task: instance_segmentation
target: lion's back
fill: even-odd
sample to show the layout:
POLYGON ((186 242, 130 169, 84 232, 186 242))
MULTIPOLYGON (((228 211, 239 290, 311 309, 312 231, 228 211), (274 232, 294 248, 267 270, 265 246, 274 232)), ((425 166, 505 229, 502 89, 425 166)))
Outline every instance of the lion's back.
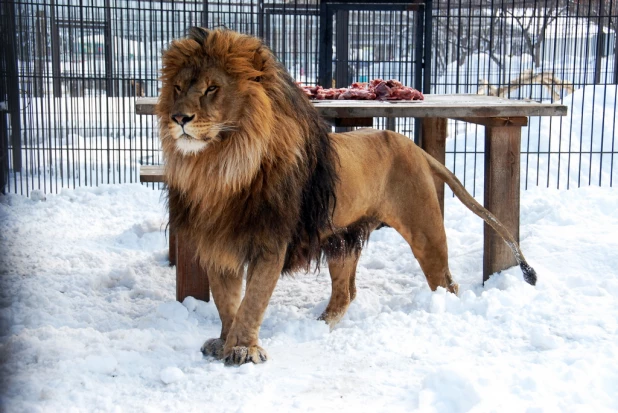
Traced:
POLYGON ((331 135, 341 162, 347 168, 362 168, 361 174, 385 175, 389 169, 412 162, 414 158, 418 157, 420 150, 411 139, 398 133, 386 130, 378 130, 370 128, 365 128, 349 132, 331 135))

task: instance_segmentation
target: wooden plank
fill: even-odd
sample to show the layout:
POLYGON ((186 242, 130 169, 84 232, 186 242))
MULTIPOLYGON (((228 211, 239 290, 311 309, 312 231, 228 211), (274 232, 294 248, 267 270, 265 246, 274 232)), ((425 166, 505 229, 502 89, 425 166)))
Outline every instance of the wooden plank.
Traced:
POLYGON ((186 240, 181 234, 176 234, 176 300, 182 302, 186 297, 191 296, 197 299, 209 302, 210 298, 209 283, 206 271, 201 267, 196 259, 195 251, 195 247, 186 240))
POLYGON ((335 118, 362 117, 414 117, 418 118, 429 117, 444 117, 451 118, 474 117, 511 117, 534 116, 563 116, 566 112, 566 106, 563 111, 559 106, 553 108, 548 106, 526 105, 497 106, 488 105, 480 106, 461 104, 462 105, 448 104, 439 105, 428 102, 393 104, 385 103, 359 104, 355 101, 336 101, 336 103, 322 103, 316 104, 316 108, 322 116, 335 118))
POLYGON ((522 127, 528 125, 528 117, 507 117, 485 118, 478 118, 466 117, 464 118, 453 118, 456 120, 465 121, 463 122, 478 124, 478 125, 499 127, 502 126, 518 126, 522 127))
POLYGON ((332 126, 339 127, 369 127, 373 126, 373 120, 372 116, 367 118, 324 118, 324 120, 332 126))
MULTIPOLYGON (((539 103, 528 100, 512 100, 499 97, 476 95, 425 95, 425 101, 388 101, 326 100, 313 102, 319 113, 325 118, 359 118, 382 117, 392 118, 401 117, 440 117, 450 118, 509 117, 546 116, 565 116, 568 108, 564 105, 548 103, 539 103)), ((136 98, 136 114, 153 114, 157 98, 136 98)))
MULTIPOLYGON (((140 182, 164 182, 163 165, 142 165, 140 168, 140 182)), ((176 235, 170 223, 169 232, 169 249, 168 254, 169 258, 170 266, 176 265, 176 235)))
MULTIPOLYGON (((168 218, 168 231, 169 237, 168 258, 171 267, 177 264, 177 260, 176 256, 177 252, 177 235, 174 227, 171 222, 172 220, 168 218)), ((160 166, 152 166, 151 169, 159 168, 163 168, 160 166)), ((168 215, 171 217, 171 214, 168 215)))
POLYGON ((170 223, 169 230, 169 246, 168 253, 169 265, 174 267, 177 263, 177 259, 176 255, 177 249, 177 235, 170 223))
MULTIPOLYGON (((511 233, 517 242, 519 242, 520 182, 520 148, 521 128, 517 126, 506 126, 502 127, 487 127, 485 134, 485 175, 484 206, 497 217, 511 233)), ((495 231, 485 223, 484 228, 484 248, 483 281, 487 280, 491 274, 513 266, 517 264, 511 250, 495 231)))
POLYGON ((140 165, 140 182, 164 182, 164 169, 163 165, 140 165))
MULTIPOLYGON (((424 118, 422 122, 421 147, 430 155, 443 164, 445 164, 445 151, 447 132, 447 118, 424 118)), ((444 218, 444 182, 440 179, 434 176, 434 181, 442 214, 444 218)))
POLYGON ((150 115, 154 114, 155 105, 156 105, 158 98, 154 97, 137 97, 135 107, 136 114, 145 115, 150 115))

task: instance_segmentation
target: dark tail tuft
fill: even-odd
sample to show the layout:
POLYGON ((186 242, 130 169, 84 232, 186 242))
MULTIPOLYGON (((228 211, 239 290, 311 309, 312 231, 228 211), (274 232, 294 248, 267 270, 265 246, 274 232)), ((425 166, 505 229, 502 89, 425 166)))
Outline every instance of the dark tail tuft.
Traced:
POLYGON ((537 280, 537 276, 535 270, 524 261, 520 262, 520 267, 523 273, 524 280, 528 283, 534 286, 535 285, 537 280))

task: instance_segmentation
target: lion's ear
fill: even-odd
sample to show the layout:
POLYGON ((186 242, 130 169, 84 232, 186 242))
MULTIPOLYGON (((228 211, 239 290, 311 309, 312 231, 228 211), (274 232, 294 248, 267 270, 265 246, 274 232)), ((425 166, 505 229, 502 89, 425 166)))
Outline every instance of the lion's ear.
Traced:
MULTIPOLYGON (((256 71, 263 72, 265 64, 265 58, 262 56, 263 50, 262 46, 255 51, 253 61, 253 66, 256 71)), ((258 81, 262 80, 258 77, 253 80, 260 82, 258 81)))
POLYGON ((201 45, 203 45, 205 41, 208 37, 210 33, 208 29, 200 27, 192 27, 188 29, 188 37, 201 45))

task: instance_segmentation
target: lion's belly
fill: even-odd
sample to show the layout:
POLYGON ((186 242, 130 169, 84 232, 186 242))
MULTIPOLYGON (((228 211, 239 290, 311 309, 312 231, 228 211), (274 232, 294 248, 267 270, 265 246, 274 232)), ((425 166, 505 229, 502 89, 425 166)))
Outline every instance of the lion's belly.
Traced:
POLYGON ((334 212, 333 221, 336 227, 347 227, 359 221, 366 219, 380 220, 384 202, 388 201, 385 196, 393 161, 393 144, 398 146, 398 142, 391 142, 392 137, 379 131, 365 129, 349 133, 331 135, 335 144, 340 162, 338 172, 339 182, 336 189, 337 204, 334 212))

